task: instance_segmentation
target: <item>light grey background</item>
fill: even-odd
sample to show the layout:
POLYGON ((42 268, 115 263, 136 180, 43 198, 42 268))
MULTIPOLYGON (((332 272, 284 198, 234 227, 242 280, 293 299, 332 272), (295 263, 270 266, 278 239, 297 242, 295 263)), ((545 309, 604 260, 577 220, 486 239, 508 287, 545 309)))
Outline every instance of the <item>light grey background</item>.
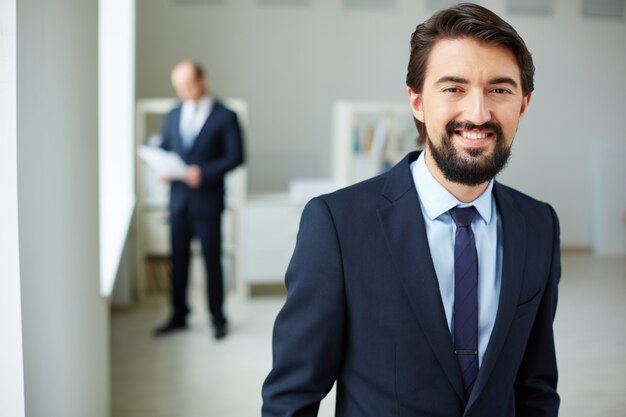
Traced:
MULTIPOLYGON (((335 0, 313 0, 308 7, 267 7, 254 0, 229 1, 217 6, 181 5, 170 0, 137 0, 137 97, 144 98, 174 95, 169 83, 169 70, 180 59, 190 57, 198 58, 207 67, 214 92, 220 96, 245 98, 249 104, 249 128, 247 146, 250 192, 285 190, 291 178, 329 176, 331 167, 331 106, 334 100, 406 100, 405 80, 409 38, 416 25, 430 15, 426 2, 397 0, 392 8, 380 10, 347 8, 335 0)), ((595 153, 625 152, 623 120, 626 113, 626 83, 622 81, 626 70, 626 22, 618 19, 583 18, 580 2, 555 0, 551 15, 508 14, 506 1, 481 1, 509 21, 522 35, 533 54, 537 68, 536 87, 526 118, 522 122, 514 147, 511 164, 501 176, 501 180, 555 206, 561 218, 563 243, 570 245, 592 246, 594 225, 606 204, 626 205, 626 186, 612 191, 612 201, 603 202, 597 210, 592 200, 597 168, 595 153)), ((617 225, 623 230, 623 221, 611 219, 613 231, 617 225)))

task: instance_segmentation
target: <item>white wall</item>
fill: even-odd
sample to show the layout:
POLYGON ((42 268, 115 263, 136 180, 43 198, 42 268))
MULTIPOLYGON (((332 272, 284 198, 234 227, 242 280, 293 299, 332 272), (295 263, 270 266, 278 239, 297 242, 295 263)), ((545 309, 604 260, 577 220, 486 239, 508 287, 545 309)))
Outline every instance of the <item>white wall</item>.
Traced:
POLYGON ((22 319, 26 416, 31 417, 103 417, 109 415, 109 348, 108 305, 99 292, 98 232, 97 17, 97 0, 19 0, 17 12, 17 156, 19 223, 19 248, 22 294, 22 319))
MULTIPOLYGON (((170 0, 138 0, 137 5, 137 95, 142 98, 174 95, 169 84, 169 70, 181 58, 196 57, 207 65, 211 83, 218 95, 244 98, 249 102, 248 168, 251 192, 285 189, 290 178, 330 175, 331 104, 337 99, 405 100, 405 80, 409 38, 416 25, 431 14, 424 1, 396 0, 393 9, 380 11, 348 10, 338 0, 311 0, 309 6, 261 6, 257 0, 226 0, 217 5, 183 4, 170 0)), ((626 70, 626 20, 582 18, 580 0, 554 0, 554 13, 549 16, 508 15, 503 0, 485 0, 480 3, 491 8, 513 24, 525 39, 536 60, 536 92, 518 134, 510 166, 501 176, 502 181, 554 205, 561 218, 563 244, 589 246, 593 243, 594 201, 594 164, 589 152, 594 148, 626 140, 622 121, 626 112, 626 83, 621 81, 626 70)), ((625 233, 621 216, 610 220, 615 233, 625 233)), ((626 186, 613 191, 618 195, 626 193, 626 186)), ((623 199, 605 201, 609 206, 623 199)))
POLYGON ((2 339, 0 346, 0 408, 3 415, 18 417, 24 417, 24 380, 22 346, 19 254, 18 206, 17 201, 16 114, 16 1, 1 1, 0 6, 0 92, 0 150, 0 190, 2 190, 2 202, 0 208, 0 332, 2 339))
MULTIPOLYGON (((622 128, 626 107, 626 83, 620 81, 626 72, 626 20, 580 18, 579 7, 572 7, 572 1, 557 2, 556 16, 551 18, 510 18, 511 23, 518 28, 533 53, 536 67, 536 86, 527 115, 522 122, 514 148, 511 164, 503 174, 500 180, 516 186, 538 198, 552 203, 559 214, 562 228, 562 240, 566 245, 594 245, 594 225, 597 218, 606 215, 597 209, 596 191, 601 185, 596 182, 598 165, 594 156, 597 151, 626 141, 626 131, 622 128)), ((598 206, 603 207, 624 202, 626 188, 623 178, 620 186, 598 206)), ((626 206, 622 205, 617 211, 623 213, 610 219, 614 235, 626 235, 626 229, 622 219, 626 206)), ((626 246, 622 245, 620 252, 626 255, 626 246)))

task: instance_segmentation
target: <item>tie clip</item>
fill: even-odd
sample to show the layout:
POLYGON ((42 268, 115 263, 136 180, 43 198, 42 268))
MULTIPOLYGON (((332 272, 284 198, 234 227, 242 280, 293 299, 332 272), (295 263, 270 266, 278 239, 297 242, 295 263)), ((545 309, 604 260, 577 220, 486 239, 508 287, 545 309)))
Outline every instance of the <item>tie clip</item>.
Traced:
POLYGON ((478 355, 478 351, 474 350, 456 350, 453 352, 457 355, 478 355))

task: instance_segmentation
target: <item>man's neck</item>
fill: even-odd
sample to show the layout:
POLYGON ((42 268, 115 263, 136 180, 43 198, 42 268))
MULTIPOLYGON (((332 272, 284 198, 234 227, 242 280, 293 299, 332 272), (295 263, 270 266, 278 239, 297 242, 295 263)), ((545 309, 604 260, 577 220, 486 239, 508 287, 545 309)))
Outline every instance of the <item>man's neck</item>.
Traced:
POLYGON ((208 95, 203 95, 194 99, 191 98, 183 101, 188 102, 196 104, 196 105, 209 97, 208 95))
POLYGON ((427 148, 424 150, 425 154, 425 163, 428 169, 435 179, 458 200, 464 203, 468 203, 475 200, 477 198, 486 190, 490 182, 488 181, 475 186, 466 185, 450 181, 445 176, 435 161, 427 148))

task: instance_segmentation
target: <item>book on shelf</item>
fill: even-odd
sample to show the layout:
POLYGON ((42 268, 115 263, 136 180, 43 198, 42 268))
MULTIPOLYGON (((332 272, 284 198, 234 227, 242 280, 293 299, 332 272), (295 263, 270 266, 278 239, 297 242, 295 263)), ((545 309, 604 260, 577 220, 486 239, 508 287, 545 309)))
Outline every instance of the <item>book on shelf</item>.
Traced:
POLYGON ((386 115, 378 116, 375 121, 364 122, 356 124, 353 131, 353 148, 354 154, 359 155, 363 154, 375 158, 382 158, 389 154, 390 149, 395 151, 402 147, 400 134, 399 121, 394 117, 386 115))

